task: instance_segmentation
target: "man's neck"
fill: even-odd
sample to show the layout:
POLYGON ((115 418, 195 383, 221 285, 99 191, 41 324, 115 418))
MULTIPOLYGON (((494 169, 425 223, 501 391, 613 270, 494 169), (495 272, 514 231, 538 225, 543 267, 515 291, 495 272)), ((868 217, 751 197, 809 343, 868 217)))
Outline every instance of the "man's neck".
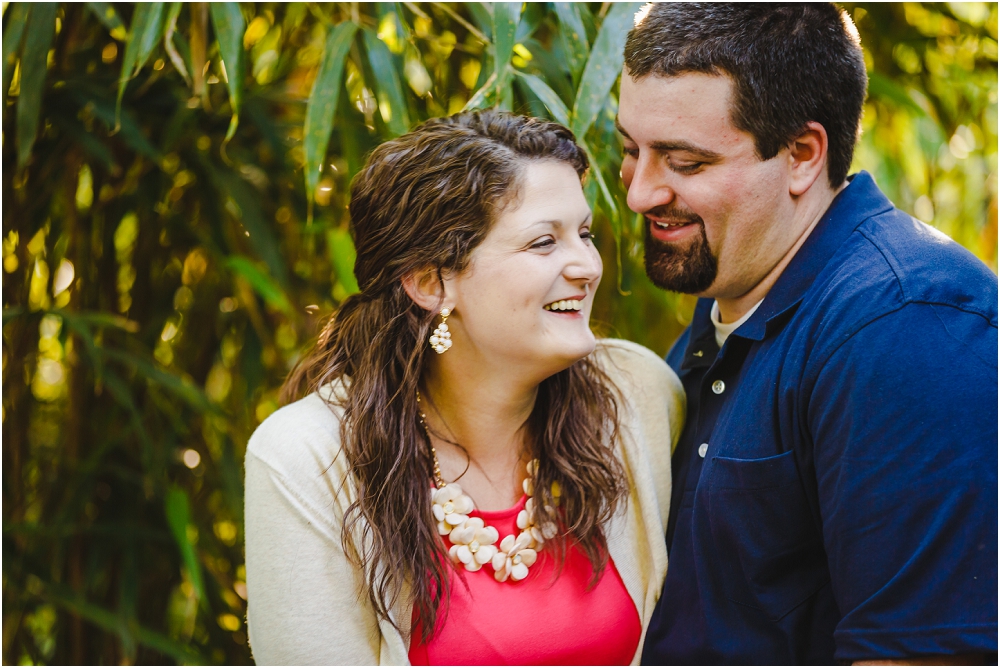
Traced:
POLYGON ((734 298, 717 297, 720 319, 724 323, 730 323, 738 320, 757 304, 763 300, 815 228, 837 195, 849 184, 845 181, 837 190, 824 189, 822 196, 800 201, 796 217, 804 221, 800 232, 795 238, 793 243, 782 257, 756 285, 744 294, 734 298))

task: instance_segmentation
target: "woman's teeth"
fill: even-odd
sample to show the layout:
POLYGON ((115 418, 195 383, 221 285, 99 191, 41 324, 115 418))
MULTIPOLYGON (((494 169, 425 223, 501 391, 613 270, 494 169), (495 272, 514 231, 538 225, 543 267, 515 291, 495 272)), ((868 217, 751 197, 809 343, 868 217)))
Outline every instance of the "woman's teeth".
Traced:
POLYGON ((544 306, 543 309, 551 311, 580 311, 582 307, 582 302, 579 300, 560 300, 544 306))

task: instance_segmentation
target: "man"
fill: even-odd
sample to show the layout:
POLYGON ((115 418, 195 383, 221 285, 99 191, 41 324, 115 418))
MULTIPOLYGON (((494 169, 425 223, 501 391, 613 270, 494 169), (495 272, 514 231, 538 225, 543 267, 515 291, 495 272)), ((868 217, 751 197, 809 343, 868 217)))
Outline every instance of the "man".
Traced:
POLYGON ((618 120, 626 149, 622 170, 630 208, 646 216, 646 270, 657 286, 700 296, 692 324, 667 356, 689 395, 687 422, 674 456, 673 493, 667 536, 670 563, 661 599, 645 638, 644 664, 742 664, 994 661, 997 643, 997 278, 989 269, 949 239, 893 207, 866 172, 848 178, 867 82, 860 44, 851 19, 831 5, 678 4, 647 6, 627 39, 618 120))

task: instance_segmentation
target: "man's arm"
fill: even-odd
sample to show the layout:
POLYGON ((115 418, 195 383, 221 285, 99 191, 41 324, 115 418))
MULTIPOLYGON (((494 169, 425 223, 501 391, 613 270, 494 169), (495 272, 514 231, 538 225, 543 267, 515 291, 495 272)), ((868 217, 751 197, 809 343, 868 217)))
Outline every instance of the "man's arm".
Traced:
POLYGON ((985 665, 985 653, 967 653, 958 655, 938 655, 898 660, 871 660, 855 661, 852 665, 885 666, 923 666, 956 665, 970 666, 975 665, 985 665))
POLYGON ((861 328, 824 359, 814 387, 809 390, 808 428, 814 439, 814 456, 824 537, 834 594, 843 616, 835 632, 836 658, 849 661, 895 661, 913 665, 965 662, 979 652, 997 651, 997 327, 977 314, 931 304, 910 304, 861 328))

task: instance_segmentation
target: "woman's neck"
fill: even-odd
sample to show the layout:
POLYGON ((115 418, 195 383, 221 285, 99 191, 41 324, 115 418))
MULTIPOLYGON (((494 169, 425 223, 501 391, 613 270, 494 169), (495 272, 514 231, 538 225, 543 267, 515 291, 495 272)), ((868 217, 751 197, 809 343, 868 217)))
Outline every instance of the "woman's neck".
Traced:
POLYGON ((521 382, 505 374, 476 372, 475 367, 448 364, 446 359, 434 359, 423 378, 425 398, 423 408, 432 443, 436 449, 443 479, 447 481, 457 480, 474 500, 479 510, 494 510, 510 507, 520 496, 520 486, 525 474, 524 465, 531 456, 525 447, 525 424, 534 407, 538 386, 531 382, 521 382))

